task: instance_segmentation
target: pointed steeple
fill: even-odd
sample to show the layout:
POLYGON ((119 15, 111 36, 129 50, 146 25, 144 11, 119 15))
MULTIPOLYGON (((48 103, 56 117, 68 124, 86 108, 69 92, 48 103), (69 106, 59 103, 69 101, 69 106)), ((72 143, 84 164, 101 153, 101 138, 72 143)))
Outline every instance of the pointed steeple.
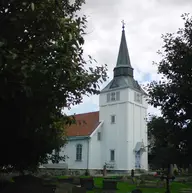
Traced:
POLYGON ((125 29, 124 22, 122 22, 123 24, 122 29, 122 33, 120 46, 117 60, 116 67, 114 69, 114 77, 121 76, 129 76, 133 77, 133 68, 132 68, 129 55, 126 41, 125 32, 124 27, 125 29))
POLYGON ((125 32, 124 27, 125 29, 124 23, 123 21, 122 32, 121 41, 116 66, 114 69, 114 76, 113 78, 105 88, 101 90, 101 93, 110 92, 114 90, 119 89, 117 90, 128 88, 135 90, 140 93, 145 95, 146 94, 142 89, 136 80, 134 79, 133 74, 133 70, 134 70, 131 65, 126 41, 125 32))

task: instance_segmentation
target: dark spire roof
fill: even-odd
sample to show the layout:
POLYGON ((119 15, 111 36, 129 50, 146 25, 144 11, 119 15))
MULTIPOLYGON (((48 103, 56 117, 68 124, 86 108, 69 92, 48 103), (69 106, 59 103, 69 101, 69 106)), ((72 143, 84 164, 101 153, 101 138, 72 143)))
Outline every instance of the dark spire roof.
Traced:
POLYGON ((145 93, 133 76, 133 69, 131 65, 128 51, 125 34, 125 32, 124 27, 125 29, 124 22, 123 21, 122 31, 122 35, 121 40, 118 57, 117 61, 116 66, 114 69, 114 77, 104 89, 102 89, 101 93, 107 92, 118 89, 130 88, 137 91, 138 92, 145 94, 145 93))
POLYGON ((126 41, 125 32, 124 27, 125 29, 124 23, 123 21, 122 32, 121 40, 118 56, 116 66, 114 69, 114 77, 119 76, 132 76, 133 78, 133 68, 132 68, 129 55, 126 41))

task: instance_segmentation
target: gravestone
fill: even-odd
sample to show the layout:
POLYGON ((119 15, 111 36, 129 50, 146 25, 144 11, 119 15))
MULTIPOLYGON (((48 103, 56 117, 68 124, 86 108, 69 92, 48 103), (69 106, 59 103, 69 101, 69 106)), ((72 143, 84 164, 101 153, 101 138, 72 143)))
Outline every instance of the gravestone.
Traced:
POLYGON ((117 180, 111 179, 112 180, 106 179, 108 180, 103 180, 103 189, 108 190, 116 190, 117 188, 117 180))
POLYGON ((88 190, 92 190, 94 187, 94 182, 93 178, 80 178, 80 182, 81 186, 82 187, 86 188, 88 190))
POLYGON ((61 183, 71 183, 72 185, 73 181, 73 178, 65 178, 61 179, 58 179, 58 182, 61 183))
POLYGON ((83 187, 73 187, 72 189, 72 193, 86 193, 86 189, 83 187))
POLYGON ((48 184, 45 186, 44 187, 43 182, 41 178, 38 178, 34 176, 28 175, 24 176, 19 176, 13 177, 14 183, 13 183, 5 188, 1 193, 54 193, 56 187, 52 185, 48 184))
POLYGON ((13 181, 17 184, 28 185, 32 184, 35 185, 33 184, 37 185, 41 185, 43 180, 40 178, 30 175, 24 175, 20 176, 17 176, 13 177, 13 181))
POLYGON ((3 189, 1 193, 54 193, 52 189, 48 188, 47 187, 47 191, 46 188, 45 190, 43 186, 30 186, 18 184, 13 183, 13 184, 9 186, 4 189, 3 189))
POLYGON ((60 183, 59 185, 58 183, 55 193, 72 193, 72 191, 74 187, 74 185, 67 183, 60 183))
POLYGON ((47 184, 42 186, 44 187, 42 188, 43 192, 44 193, 55 193, 56 189, 56 185, 54 184, 47 184))
POLYGON ((131 193, 141 193, 143 192, 139 189, 135 189, 134 191, 133 189, 131 193))
POLYGON ((57 181, 59 181, 55 178, 46 178, 48 179, 44 179, 42 185, 43 183, 43 186, 49 185, 53 185, 57 184, 57 181))
POLYGON ((73 184, 78 185, 80 185, 80 178, 75 177, 73 180, 73 184))
POLYGON ((142 188, 164 188, 164 186, 160 185, 158 185, 158 182, 154 181, 146 181, 143 183, 141 183, 137 185, 137 187, 142 188))

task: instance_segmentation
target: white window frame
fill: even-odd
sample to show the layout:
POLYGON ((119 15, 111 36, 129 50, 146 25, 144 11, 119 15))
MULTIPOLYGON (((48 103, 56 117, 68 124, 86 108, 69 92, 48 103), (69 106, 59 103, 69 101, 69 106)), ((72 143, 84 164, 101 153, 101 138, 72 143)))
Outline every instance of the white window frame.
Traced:
POLYGON ((83 147, 82 144, 77 144, 76 147, 76 161, 82 161, 82 151, 83 147))

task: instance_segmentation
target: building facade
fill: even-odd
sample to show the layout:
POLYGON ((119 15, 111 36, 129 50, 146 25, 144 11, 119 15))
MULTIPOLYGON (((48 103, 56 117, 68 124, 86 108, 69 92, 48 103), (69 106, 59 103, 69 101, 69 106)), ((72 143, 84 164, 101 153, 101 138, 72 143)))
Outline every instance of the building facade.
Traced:
MULTIPOLYGON (((146 123, 147 111, 146 95, 138 83, 134 78, 134 70, 131 64, 128 50, 126 40, 124 26, 123 28, 119 51, 116 65, 114 69, 114 74, 113 78, 105 88, 101 92, 99 98, 99 111, 76 115, 75 115, 77 123, 70 126, 67 130, 68 138, 68 142, 65 147, 61 148, 60 155, 67 155, 68 157, 65 162, 68 166, 69 169, 77 169, 102 170, 105 164, 109 170, 120 171, 129 171, 132 169, 141 169, 148 170, 147 129, 146 123)), ((62 168, 62 162, 60 164, 62 168)))

